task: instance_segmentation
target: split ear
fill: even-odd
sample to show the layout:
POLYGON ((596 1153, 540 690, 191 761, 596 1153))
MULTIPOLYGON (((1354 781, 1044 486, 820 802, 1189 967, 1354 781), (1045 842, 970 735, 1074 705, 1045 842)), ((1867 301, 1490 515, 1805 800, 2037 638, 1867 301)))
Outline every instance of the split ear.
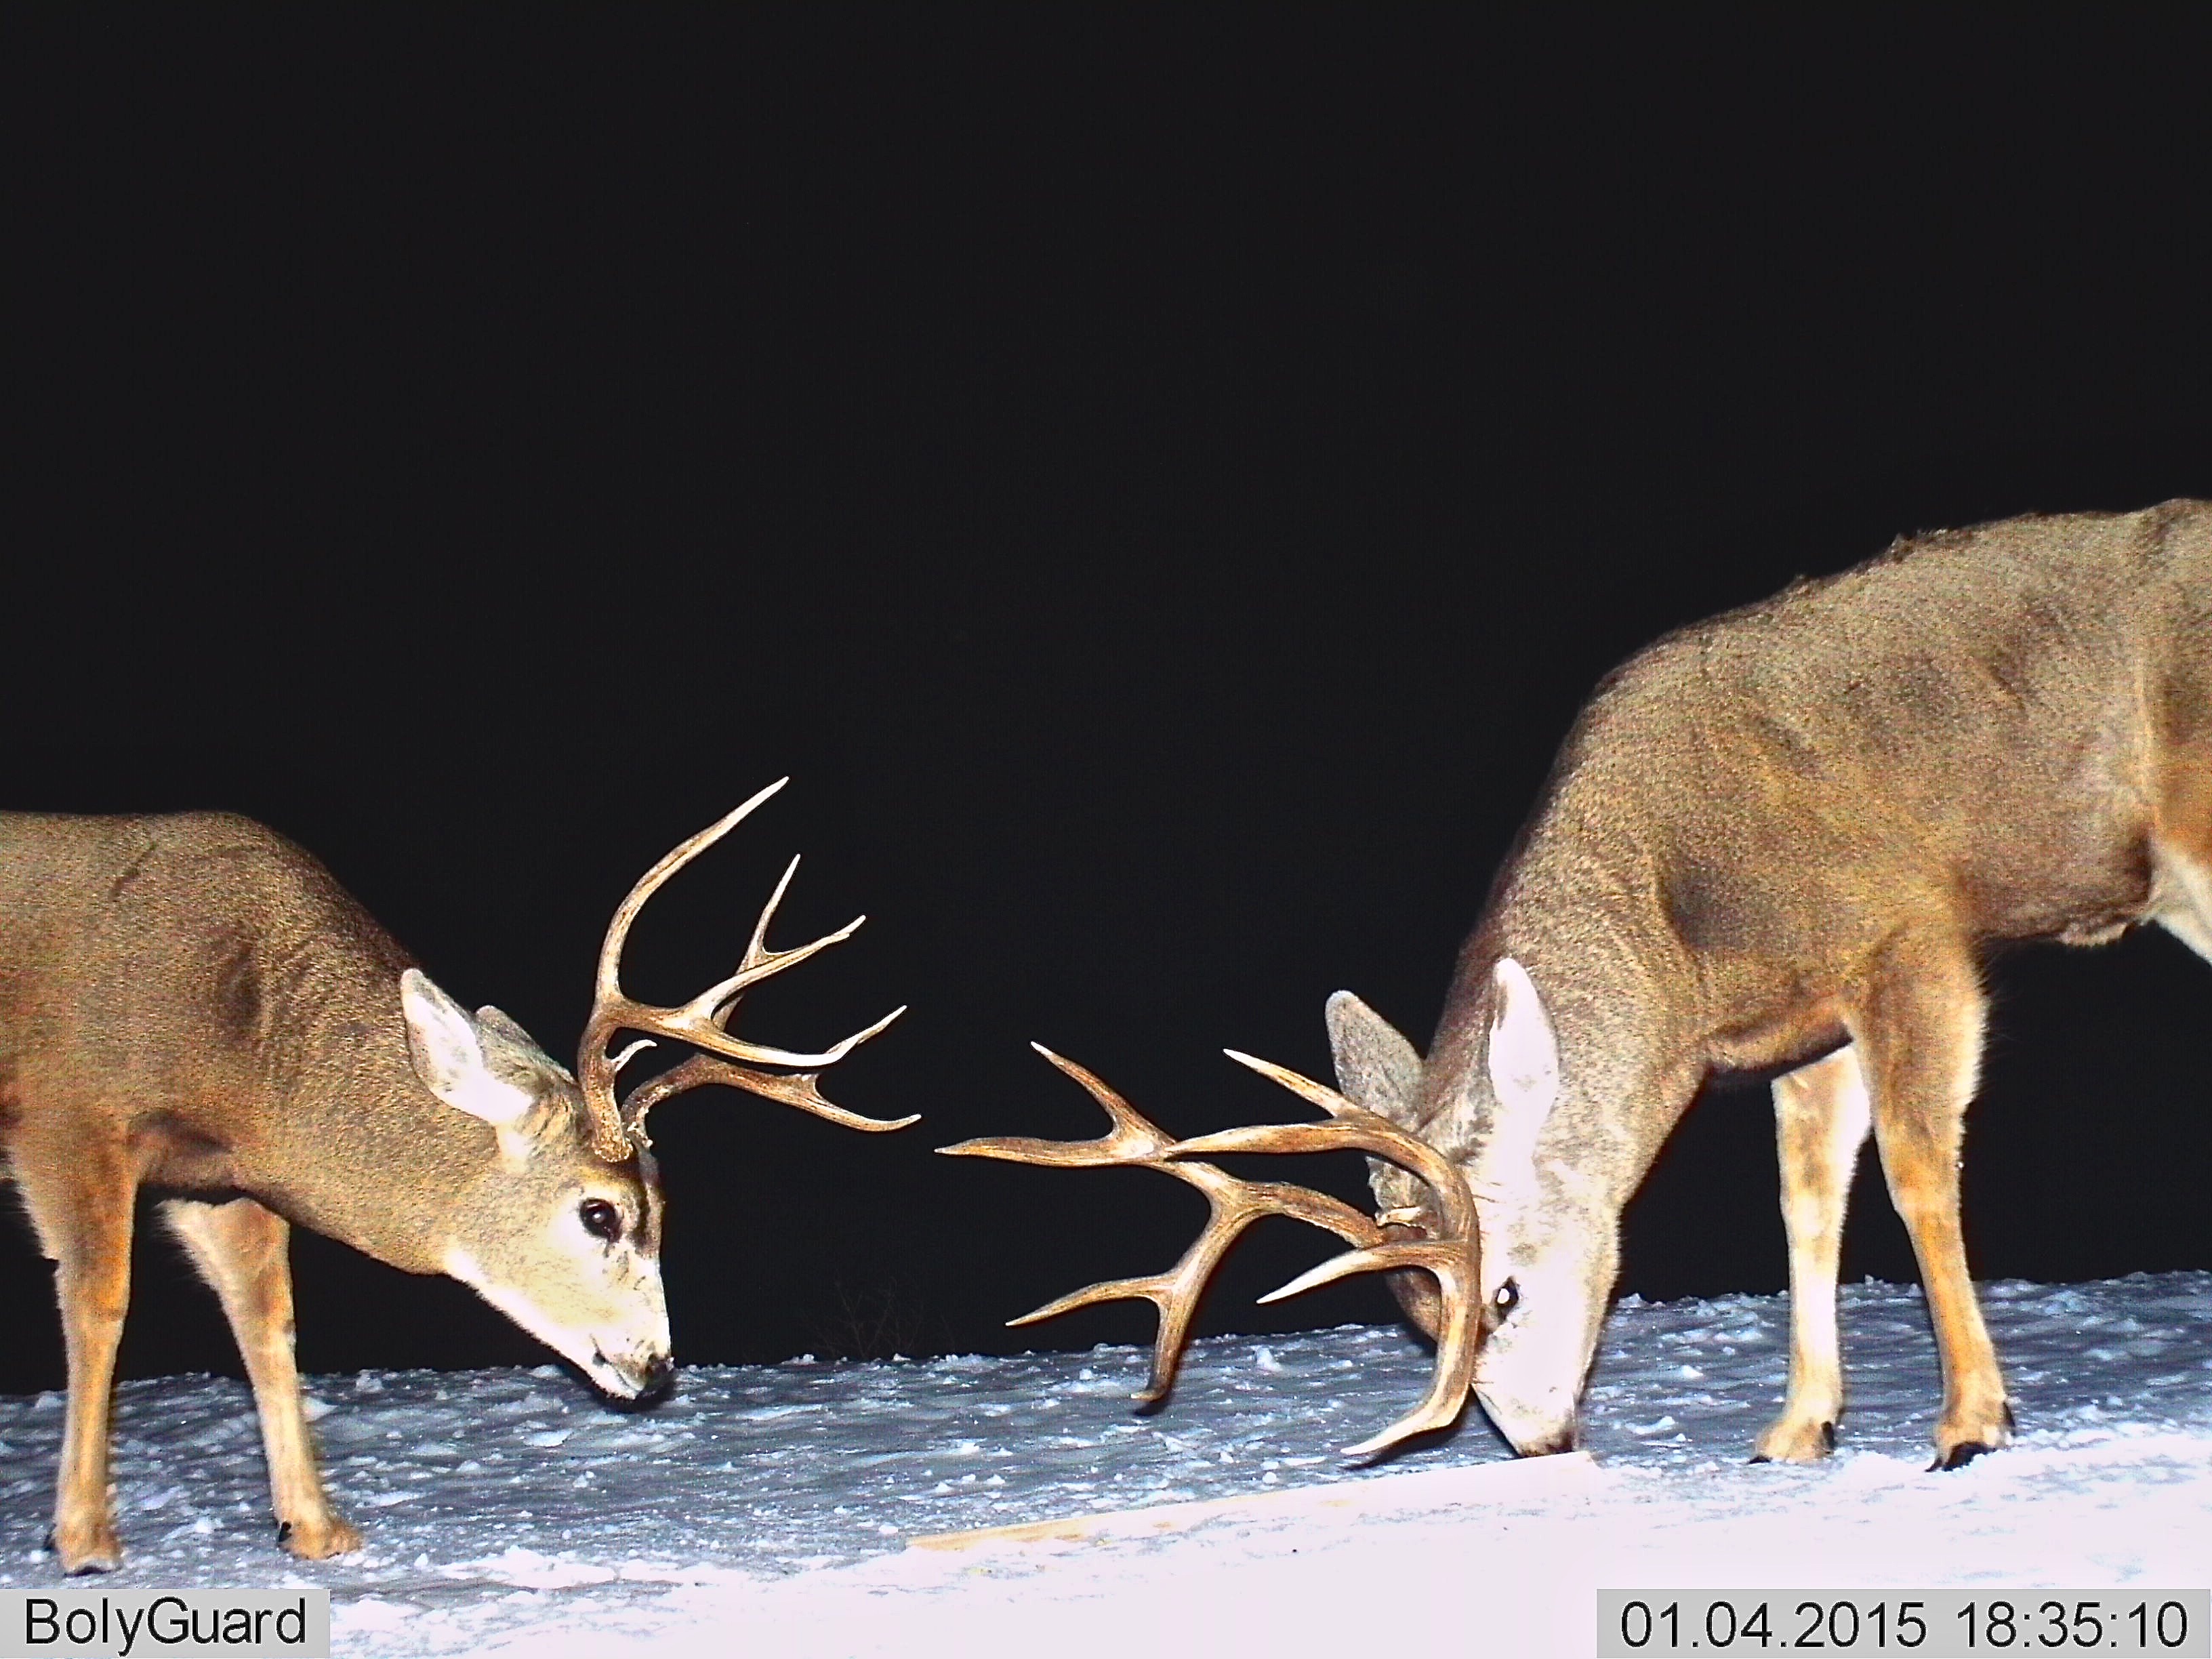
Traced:
POLYGON ((1423 1060, 1412 1043, 1354 994, 1340 990, 1328 999, 1326 1013, 1339 1089, 1356 1103, 1407 1130, 1414 1129, 1423 1060))
POLYGON ((1494 1000, 1486 1064, 1502 1119, 1538 1125, 1554 1103, 1559 1088, 1559 1058, 1555 1032, 1532 978, 1516 959, 1508 956, 1498 960, 1493 972, 1494 1000))
POLYGON ((505 1048, 505 1033, 484 1031, 468 1013, 422 971, 410 967, 400 975, 400 998, 413 1065, 419 1079, 442 1102, 502 1130, 502 1146, 508 1133, 517 1131, 536 1102, 533 1093, 505 1074, 510 1068, 495 1064, 486 1045, 505 1048))

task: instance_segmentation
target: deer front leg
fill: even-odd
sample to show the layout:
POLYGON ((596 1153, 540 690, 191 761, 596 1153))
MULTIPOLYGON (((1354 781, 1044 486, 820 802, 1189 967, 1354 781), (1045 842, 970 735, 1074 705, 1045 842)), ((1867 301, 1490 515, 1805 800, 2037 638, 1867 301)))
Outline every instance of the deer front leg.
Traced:
POLYGON ((68 1375, 68 1398, 51 1543, 67 1574, 108 1571, 120 1565, 123 1553, 116 1533, 110 1492, 109 1451, 113 1369, 128 1303, 136 1173, 118 1148, 72 1149, 60 1152, 31 1146, 14 1149, 16 1178, 45 1255, 57 1263, 56 1286, 64 1336, 68 1375))
POLYGON ((1856 1052, 1848 1045, 1818 1061, 1775 1080, 1773 1085, 1782 1203, 1790 1255, 1791 1340, 1788 1393, 1782 1412, 1759 1437, 1754 1462, 1812 1462, 1829 1455, 1844 1401, 1837 1314, 1837 1286, 1840 1245, 1851 1175, 1871 1122, 1869 1102, 1856 1052))
POLYGON ((1890 1194, 1913 1243, 1941 1357, 1945 1403, 1935 1432, 1936 1468, 1953 1468, 2008 1443, 2013 1420, 2002 1377, 1968 1272, 1960 1215, 1960 1170, 1965 1112, 1977 1088, 1984 1001, 1972 963, 1962 953, 1929 949, 1896 957, 1886 966, 1854 1030, 1870 1090, 1874 1127, 1890 1194))
POLYGON ((163 1216, 221 1300, 251 1380, 264 1441, 278 1540, 293 1555, 316 1560, 360 1548, 359 1531, 332 1512, 322 1485, 301 1397, 294 1348, 294 1307, 289 1264, 289 1223, 251 1199, 219 1204, 174 1200, 162 1205, 163 1216))

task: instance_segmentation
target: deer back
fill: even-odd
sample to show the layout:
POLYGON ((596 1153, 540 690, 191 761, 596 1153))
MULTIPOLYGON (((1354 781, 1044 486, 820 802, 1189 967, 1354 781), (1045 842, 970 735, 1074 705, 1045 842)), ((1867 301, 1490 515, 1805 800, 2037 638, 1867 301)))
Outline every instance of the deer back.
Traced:
POLYGON ((314 859, 273 831, 235 815, 198 813, 118 817, 0 814, 0 1095, 10 1156, 59 1155, 93 1134, 130 1145, 147 1184, 188 1191, 244 1191, 291 1218, 412 1272, 445 1272, 456 1211, 480 1182, 503 1176, 493 1127, 439 1101, 421 1079, 410 1052, 399 986, 413 960, 314 859))
POLYGON ((1703 1045, 1698 1064, 1767 1066, 1814 1052, 1834 1037, 1816 1006, 1880 939, 1936 917, 1966 939, 2100 937, 2142 917, 2153 901, 2160 837, 2186 834, 2212 770, 2212 507, 2181 501, 2142 514, 2028 519, 1902 543, 1876 560, 1667 636, 1609 677, 1580 716, 1466 951, 1425 1085, 1429 1110, 1452 1110, 1480 1077, 1494 963, 1510 955, 1530 969, 1562 1033, 1568 1066, 1610 1089, 1650 1080, 1651 1049, 1703 1045))
MULTIPOLYGON (((2212 505, 2179 501, 2139 514, 2030 518, 1903 542, 1873 561, 1664 637, 1607 678, 1577 720, 1462 956, 1437 1036, 1411 1090, 1362 1077, 1358 1056, 1389 1042, 1385 1033, 1337 1042, 1347 1090, 1459 1161, 1480 1208, 1486 1301, 1515 1306, 1487 1346, 1476 1384, 1493 1417, 1523 1450, 1559 1444, 1571 1419, 1618 1261, 1619 1214, 1700 1081, 1712 1069, 1784 1067, 1814 1059, 1844 1041, 1844 1005, 1887 941, 1913 933, 1966 952, 1996 939, 2096 939, 2167 910, 2176 871, 2212 872, 2212 505)), ((1333 1018, 1372 1020, 1346 1004, 1333 1018)))

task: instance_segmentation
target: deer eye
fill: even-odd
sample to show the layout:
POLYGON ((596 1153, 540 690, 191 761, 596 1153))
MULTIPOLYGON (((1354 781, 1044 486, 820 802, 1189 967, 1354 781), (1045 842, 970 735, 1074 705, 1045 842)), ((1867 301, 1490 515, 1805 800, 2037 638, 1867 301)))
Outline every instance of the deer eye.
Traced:
POLYGON ((1501 1318, 1511 1312, 1521 1299, 1516 1280, 1510 1277, 1499 1285, 1492 1298, 1492 1306, 1498 1316, 1501 1318))
POLYGON ((579 1209, 580 1219, 586 1231, 593 1236, 611 1243, 617 1241, 622 1234, 622 1218, 616 1206, 604 1200, 593 1198, 584 1200, 579 1209))

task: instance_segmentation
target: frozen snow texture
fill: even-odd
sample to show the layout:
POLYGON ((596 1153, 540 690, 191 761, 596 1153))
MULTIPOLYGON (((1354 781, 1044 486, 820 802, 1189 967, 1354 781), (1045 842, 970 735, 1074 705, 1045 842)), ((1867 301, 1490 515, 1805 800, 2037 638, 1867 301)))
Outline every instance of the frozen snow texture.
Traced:
MULTIPOLYGON (((2203 1586, 2212 1570, 2212 1273, 2179 1273, 2063 1288, 1993 1283, 1983 1293, 2023 1430, 2015 1448, 1949 1475, 1924 1473, 1941 1382, 1918 1291, 1868 1284, 1843 1295, 1849 1406, 1838 1455, 1819 1468, 1746 1467, 1753 1437, 1778 1404, 1787 1365, 1787 1302, 1766 1296, 1617 1307, 1605 1334, 1584 1421, 1596 1476, 1495 1504, 1351 1518, 1225 1518, 1175 1538, 945 1555, 902 1550, 909 1536, 1499 1461, 1508 1455, 1474 1412, 1458 1435, 1373 1469, 1346 1466, 1337 1449, 1393 1419, 1426 1383, 1427 1355, 1396 1329, 1362 1328, 1195 1344, 1174 1401, 1151 1418, 1130 1413, 1147 1356, 1129 1347, 992 1359, 686 1370, 676 1398, 646 1413, 612 1410, 557 1367, 470 1373, 386 1372, 313 1380, 325 1466, 337 1503, 368 1534, 364 1553, 319 1566, 295 1563, 274 1547, 255 1423, 244 1385, 199 1376, 125 1385, 115 1420, 118 1515, 129 1558, 118 1587, 327 1585, 339 1654, 619 1652, 728 1638, 731 1652, 994 1652, 1048 1641, 1056 1654, 1190 1645, 1206 1632, 1301 1653, 1392 1633, 1487 1630, 1482 1651, 1589 1652, 1592 1589, 1601 1585, 2203 1586)), ((40 1550, 63 1416, 52 1395, 0 1401, 8 1503, 0 1517, 0 1585, 54 1584, 55 1563, 40 1550)))

